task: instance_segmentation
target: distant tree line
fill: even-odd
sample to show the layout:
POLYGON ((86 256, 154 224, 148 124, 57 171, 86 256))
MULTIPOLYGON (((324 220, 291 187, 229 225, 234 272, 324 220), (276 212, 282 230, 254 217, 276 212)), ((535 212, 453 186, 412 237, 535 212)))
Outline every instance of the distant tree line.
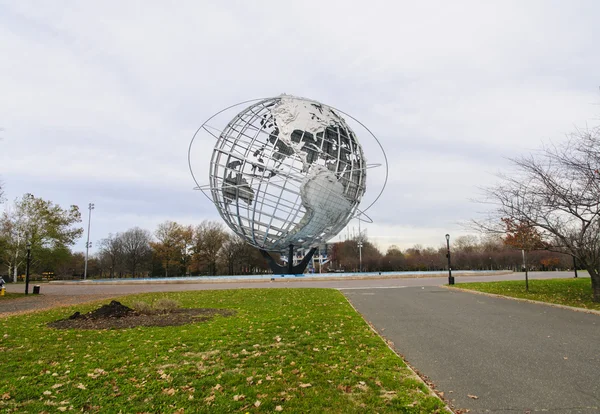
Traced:
MULTIPOLYGON (((99 242, 97 253, 88 258, 88 278, 160 277, 214 275, 227 274, 253 274, 266 272, 268 268, 258 250, 229 232, 219 222, 205 221, 196 226, 184 225, 171 221, 160 223, 154 232, 136 227, 117 234, 110 234, 99 242)), ((26 194, 17 200, 0 215, 0 274, 15 282, 25 274, 27 252, 30 251, 30 272, 32 279, 47 277, 65 279, 80 278, 84 275, 85 257, 84 252, 73 252, 71 248, 83 233, 83 228, 79 227, 81 216, 77 205, 66 209, 30 194, 26 194)))
POLYGON ((253 274, 266 272, 267 268, 257 249, 247 244, 237 236, 226 231, 222 224, 212 221, 204 221, 197 226, 183 225, 173 221, 167 221, 158 225, 154 233, 135 227, 124 232, 109 236, 100 242, 99 252, 88 262, 88 274, 92 277, 114 278, 131 277, 163 277, 235 274, 253 274))
MULTIPOLYGON (((271 272, 258 250, 226 230, 221 223, 206 220, 195 226, 165 220, 153 232, 137 227, 115 234, 110 234, 99 242, 95 253, 88 258, 88 278, 129 278, 255 274, 271 272)), ((82 236, 81 215, 76 205, 66 209, 26 193, 4 212, 0 218, 0 273, 15 281, 24 275, 28 246, 31 253, 31 274, 33 279, 44 277, 65 279, 82 278, 84 273, 85 254, 71 250, 77 239, 82 236)), ((447 269, 446 247, 424 247, 419 245, 403 250, 391 245, 384 254, 362 234, 362 265, 359 257, 358 238, 328 245, 329 262, 321 266, 322 271, 427 271, 447 269)), ((452 265, 454 269, 491 270, 522 270, 523 260, 522 249, 515 247, 514 234, 510 233, 504 236, 491 235, 480 238, 473 236, 461 236, 452 241, 452 265)), ((527 248, 528 267, 537 270, 547 270, 573 268, 572 256, 537 249, 532 245, 527 248)))
MULTIPOLYGON (((506 237, 491 235, 480 237, 471 235, 457 237, 451 244, 451 254, 452 268, 458 270, 505 270, 520 271, 524 269, 523 249, 515 248, 506 237)), ((434 271, 447 270, 446 245, 435 248, 418 245, 402 250, 396 246, 390 246, 384 254, 363 235, 362 242, 362 270, 366 272, 387 271, 434 271)), ((331 271, 358 271, 361 265, 358 245, 359 237, 331 245, 329 253, 331 260, 326 268, 331 271)), ((573 268, 573 261, 571 256, 545 250, 529 250, 527 257, 527 265, 530 270, 561 270, 573 268)))

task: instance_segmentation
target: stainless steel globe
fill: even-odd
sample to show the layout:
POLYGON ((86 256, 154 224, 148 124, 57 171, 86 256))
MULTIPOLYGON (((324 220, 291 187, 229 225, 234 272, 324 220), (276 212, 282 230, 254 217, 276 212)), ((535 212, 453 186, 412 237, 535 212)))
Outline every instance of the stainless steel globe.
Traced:
POLYGON ((265 99, 251 105, 235 116, 220 133, 212 154, 209 175, 212 199, 223 219, 234 232, 258 248, 269 251, 282 251, 292 244, 296 247, 312 247, 325 242, 339 232, 353 216, 366 188, 366 164, 362 149, 354 133, 334 109, 315 101, 286 95, 265 99))
MULTIPOLYGON (((316 101, 284 94, 276 97, 236 104, 221 111, 211 117, 199 128, 191 142, 188 157, 191 173, 199 187, 211 200, 231 230, 261 251, 275 273, 301 273, 318 245, 322 245, 337 234, 355 217, 370 221, 364 212, 374 204, 383 192, 388 177, 387 158, 379 141, 363 124, 346 114, 375 140, 381 149, 385 165, 381 190, 372 203, 361 211, 357 208, 366 190, 367 168, 381 166, 382 164, 367 165, 362 148, 355 133, 341 116, 342 112, 316 101), (215 139, 209 166, 209 185, 200 185, 196 179, 192 162, 192 146, 199 133, 207 133, 215 139), (287 252, 287 268, 278 264, 267 252, 287 252), (295 248, 309 251, 300 264, 292 265, 295 248), (232 108, 252 103, 229 120, 232 108)), ((201 146, 202 155, 210 149, 201 146)))

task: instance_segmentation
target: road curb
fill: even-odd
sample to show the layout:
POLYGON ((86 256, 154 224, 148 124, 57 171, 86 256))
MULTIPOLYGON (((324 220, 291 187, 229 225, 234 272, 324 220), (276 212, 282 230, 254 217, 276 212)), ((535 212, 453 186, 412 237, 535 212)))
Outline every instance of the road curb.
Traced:
POLYGON ((519 298, 497 294, 467 289, 454 286, 442 285, 439 286, 450 290, 455 290, 470 293, 478 294, 491 297, 501 298, 524 302, 526 302, 554 307, 578 312, 600 315, 600 311, 589 309, 570 306, 546 302, 533 300, 531 299, 519 298))

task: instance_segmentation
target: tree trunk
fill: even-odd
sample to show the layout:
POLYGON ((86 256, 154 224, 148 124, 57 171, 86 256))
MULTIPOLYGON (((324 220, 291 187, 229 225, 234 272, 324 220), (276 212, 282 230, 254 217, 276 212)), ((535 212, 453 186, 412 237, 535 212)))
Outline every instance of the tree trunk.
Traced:
POLYGON ((600 274, 597 269, 593 266, 589 265, 586 263, 580 263, 580 265, 583 264, 583 268, 587 270, 590 276, 592 288, 593 296, 593 302, 600 302, 600 274))
POLYGON ((588 268, 588 271, 590 275, 592 287, 593 295, 593 302, 597 302, 596 303, 600 302, 600 276, 597 270, 588 268))

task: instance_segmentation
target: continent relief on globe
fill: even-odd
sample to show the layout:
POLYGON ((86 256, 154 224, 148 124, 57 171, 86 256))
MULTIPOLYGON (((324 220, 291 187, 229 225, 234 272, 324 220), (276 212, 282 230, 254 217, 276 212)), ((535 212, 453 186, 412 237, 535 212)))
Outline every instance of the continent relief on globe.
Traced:
POLYGON ((255 148, 246 159, 234 159, 227 164, 228 174, 224 177, 221 189, 225 204, 242 201, 250 208, 259 209, 261 204, 256 199, 258 191, 263 191, 272 179, 287 183, 285 178, 293 174, 295 179, 300 181, 299 195, 305 212, 296 224, 288 227, 278 235, 280 244, 299 242, 304 244, 335 235, 330 232, 335 229, 340 230, 349 220, 365 189, 365 162, 362 150, 352 131, 341 117, 329 107, 316 102, 285 95, 277 98, 260 120, 260 128, 268 133, 268 138, 255 148), (301 167, 290 171, 289 162, 290 157, 300 161, 301 167))

